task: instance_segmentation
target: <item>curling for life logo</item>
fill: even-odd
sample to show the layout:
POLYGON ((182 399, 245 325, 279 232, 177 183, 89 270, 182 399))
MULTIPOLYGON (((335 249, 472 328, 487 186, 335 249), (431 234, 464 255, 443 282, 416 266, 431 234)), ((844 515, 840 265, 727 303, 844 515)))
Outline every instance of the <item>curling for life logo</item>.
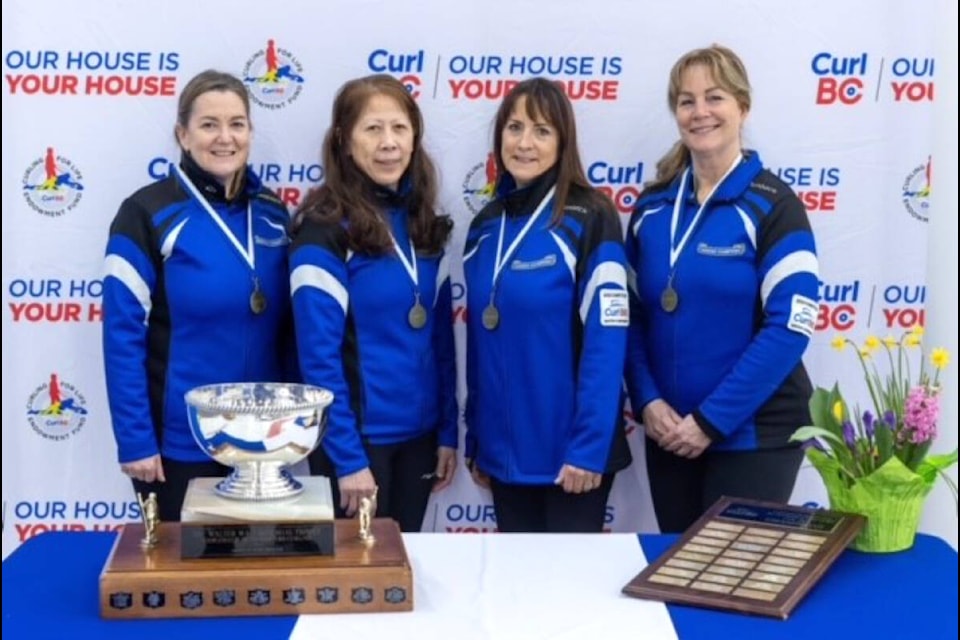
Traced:
POLYGON ((49 382, 38 386, 30 396, 27 402, 27 419, 34 431, 45 438, 57 441, 65 440, 79 432, 85 424, 87 413, 85 397, 72 384, 61 381, 57 373, 51 373, 49 382))
POLYGON ((269 39, 265 48, 258 51, 246 62, 243 71, 243 81, 248 87, 250 96, 255 104, 268 109, 280 109, 292 103, 299 97, 304 84, 303 66, 290 51, 277 45, 274 39, 269 39))
POLYGON ((475 165, 469 170, 462 185, 462 195, 464 203, 474 216, 493 198, 498 176, 498 170, 494 154, 490 152, 487 156, 486 161, 475 165))
POLYGON ((902 187, 902 201, 905 208, 911 216, 923 222, 928 222, 932 185, 931 181, 932 175, 932 158, 928 157, 926 162, 915 167, 907 176, 902 187))
POLYGON ((28 205, 37 212, 52 217, 57 217, 75 208, 81 200, 84 188, 82 175, 78 168, 67 158, 56 153, 53 147, 47 147, 45 154, 31 163, 24 173, 22 181, 23 195, 28 205))

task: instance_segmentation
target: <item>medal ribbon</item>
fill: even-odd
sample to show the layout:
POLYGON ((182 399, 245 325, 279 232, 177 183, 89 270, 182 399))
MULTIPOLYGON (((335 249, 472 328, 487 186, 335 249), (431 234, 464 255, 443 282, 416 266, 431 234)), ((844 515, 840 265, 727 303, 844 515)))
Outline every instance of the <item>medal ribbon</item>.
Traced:
POLYGON ((214 210, 210 204, 199 192, 196 187, 178 165, 174 167, 195 200, 199 203, 225 235, 255 273, 255 258, 252 222, 252 204, 248 201, 247 208, 247 246, 245 250, 241 244, 223 220, 214 210))
POLYGON ((413 283, 418 302, 419 300, 418 267, 416 258, 415 249, 412 239, 409 240, 412 261, 409 261, 399 245, 388 225, 387 231, 389 235, 395 252, 399 258, 405 270, 413 283))
POLYGON ((503 245, 505 233, 505 222, 506 214, 505 210, 501 214, 501 221, 498 242, 491 287, 491 299, 499 276, 503 268, 515 252, 523 238, 527 235, 533 224, 541 214, 551 200, 555 192, 555 184, 544 197, 523 227, 507 249, 505 255, 503 252, 503 245))
POLYGON ((738 152, 732 164, 710 191, 697 211, 693 219, 688 226, 680 241, 679 245, 674 245, 676 238, 681 209, 686 198, 685 187, 691 170, 688 166, 683 172, 672 214, 670 230, 670 247, 669 266, 672 271, 680 255, 685 247, 709 201, 723 182, 741 162, 742 154, 738 152))

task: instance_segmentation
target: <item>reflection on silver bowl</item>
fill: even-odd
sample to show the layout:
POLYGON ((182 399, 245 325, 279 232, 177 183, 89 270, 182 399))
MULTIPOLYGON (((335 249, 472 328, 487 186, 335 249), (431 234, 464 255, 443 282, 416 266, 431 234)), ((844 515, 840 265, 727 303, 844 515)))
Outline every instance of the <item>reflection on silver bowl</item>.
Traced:
POLYGON ((325 430, 327 410, 333 399, 333 394, 326 389, 302 384, 262 382, 258 383, 228 383, 203 386, 192 389, 185 395, 191 431, 199 446, 212 458, 222 464, 233 467, 233 471, 216 487, 216 493, 224 497, 246 500, 267 500, 293 497, 302 492, 304 487, 283 467, 299 462, 317 447, 325 430))

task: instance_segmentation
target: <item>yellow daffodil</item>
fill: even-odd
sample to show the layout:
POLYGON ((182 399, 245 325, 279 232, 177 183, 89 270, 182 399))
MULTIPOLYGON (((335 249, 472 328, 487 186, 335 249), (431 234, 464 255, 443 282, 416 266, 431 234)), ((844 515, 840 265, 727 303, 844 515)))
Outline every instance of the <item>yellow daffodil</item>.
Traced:
POLYGON ((869 352, 872 352, 879 348, 881 344, 880 340, 875 336, 872 335, 865 338, 864 349, 869 352))
POLYGON ((949 364, 950 360, 949 352, 944 348, 938 347, 933 349, 930 356, 930 361, 937 370, 942 370, 949 364))
POLYGON ((921 343, 921 339, 920 334, 914 333, 912 332, 906 336, 904 342, 907 347, 918 347, 921 343))
POLYGON ((831 340, 830 344, 832 348, 838 351, 842 351, 846 345, 847 340, 839 335, 831 340))
POLYGON ((910 334, 917 337, 920 337, 924 335, 924 326, 917 324, 910 329, 910 334))
POLYGON ((897 340, 893 335, 889 335, 883 339, 883 343, 886 347, 891 348, 896 347, 898 344, 897 340))
POLYGON ((865 347, 859 350, 861 356, 866 360, 870 359, 871 355, 871 351, 865 347))
POLYGON ((834 417, 838 423, 842 423, 843 419, 844 408, 842 401, 838 401, 833 405, 832 412, 834 417))

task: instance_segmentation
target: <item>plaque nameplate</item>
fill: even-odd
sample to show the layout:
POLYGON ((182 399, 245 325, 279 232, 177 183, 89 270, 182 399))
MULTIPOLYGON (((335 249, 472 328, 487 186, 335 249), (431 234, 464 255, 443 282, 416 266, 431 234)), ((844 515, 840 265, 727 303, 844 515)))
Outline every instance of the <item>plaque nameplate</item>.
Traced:
POLYGON ((865 520, 861 515, 735 498, 722 497, 659 558, 641 572, 623 588, 623 593, 634 597, 707 607, 785 619, 864 526, 865 520))
POLYGON ((181 525, 181 555, 185 558, 271 557, 281 556, 332 555, 334 551, 334 522, 317 523, 287 523, 269 524, 259 523, 239 524, 233 523, 181 525))
POLYGON ((195 478, 189 483, 181 513, 181 555, 185 558, 267 557, 317 555, 332 555, 335 551, 335 533, 331 491, 328 478, 320 476, 309 476, 301 479, 304 489, 301 494, 291 499, 268 501, 244 501, 218 496, 214 490, 219 478, 195 478))

